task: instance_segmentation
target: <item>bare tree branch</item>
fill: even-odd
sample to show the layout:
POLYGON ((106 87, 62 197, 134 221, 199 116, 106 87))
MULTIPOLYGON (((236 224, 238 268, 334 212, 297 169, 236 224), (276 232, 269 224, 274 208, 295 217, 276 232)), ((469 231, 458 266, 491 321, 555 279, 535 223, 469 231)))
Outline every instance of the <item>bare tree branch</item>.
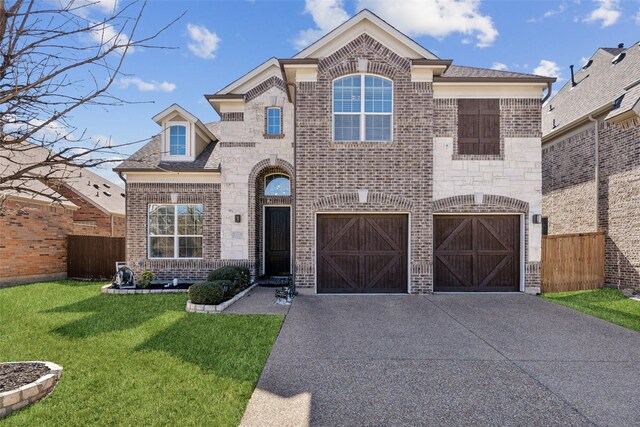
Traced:
POLYGON ((135 49, 159 48, 164 49, 168 47, 152 45, 154 40, 184 15, 184 13, 150 34, 138 36, 140 25, 146 6, 146 1, 135 0, 127 3, 98 19, 90 18, 91 8, 97 2, 67 0, 58 7, 38 0, 0 0, 0 195, 13 192, 42 196, 56 200, 52 192, 40 185, 32 185, 35 181, 48 185, 79 173, 82 169, 120 161, 123 149, 141 141, 115 145, 98 143, 86 137, 86 132, 73 125, 72 113, 80 107, 99 107, 103 109, 138 102, 121 99, 109 91, 118 77, 125 75, 122 70, 125 59, 135 49))

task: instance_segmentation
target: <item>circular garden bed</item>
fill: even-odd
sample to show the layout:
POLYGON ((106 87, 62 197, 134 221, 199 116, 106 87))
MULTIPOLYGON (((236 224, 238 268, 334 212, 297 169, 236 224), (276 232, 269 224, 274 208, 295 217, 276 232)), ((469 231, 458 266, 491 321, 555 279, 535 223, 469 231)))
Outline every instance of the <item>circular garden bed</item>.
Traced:
POLYGON ((56 385, 62 373, 62 367, 50 362, 11 362, 7 363, 0 363, 0 419, 15 411, 39 400, 49 395, 56 385))

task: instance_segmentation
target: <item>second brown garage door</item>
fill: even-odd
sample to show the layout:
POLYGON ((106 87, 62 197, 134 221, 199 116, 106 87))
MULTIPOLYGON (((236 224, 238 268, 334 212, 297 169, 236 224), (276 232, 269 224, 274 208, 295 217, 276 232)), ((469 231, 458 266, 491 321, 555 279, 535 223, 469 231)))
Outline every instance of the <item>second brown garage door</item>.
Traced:
POLYGON ((434 291, 471 291, 475 292, 490 291, 518 291, 520 278, 520 217, 508 215, 461 215, 457 216, 434 216, 434 291))
POLYGON ((393 214, 326 214, 317 216, 317 293, 407 293, 407 264, 408 220, 407 215, 393 214))

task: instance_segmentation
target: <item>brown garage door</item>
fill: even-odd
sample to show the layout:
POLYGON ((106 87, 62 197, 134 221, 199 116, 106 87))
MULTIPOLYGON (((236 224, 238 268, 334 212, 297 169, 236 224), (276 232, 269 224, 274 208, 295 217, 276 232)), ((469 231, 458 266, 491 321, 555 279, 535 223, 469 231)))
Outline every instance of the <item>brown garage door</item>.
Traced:
POLYGON ((317 293, 400 293, 407 292, 407 252, 408 220, 406 215, 344 214, 328 215, 318 215, 317 226, 317 293))
POLYGON ((519 291, 520 263, 520 217, 507 215, 481 216, 461 215, 459 216, 434 216, 434 291, 475 291, 479 292, 512 291, 519 291))

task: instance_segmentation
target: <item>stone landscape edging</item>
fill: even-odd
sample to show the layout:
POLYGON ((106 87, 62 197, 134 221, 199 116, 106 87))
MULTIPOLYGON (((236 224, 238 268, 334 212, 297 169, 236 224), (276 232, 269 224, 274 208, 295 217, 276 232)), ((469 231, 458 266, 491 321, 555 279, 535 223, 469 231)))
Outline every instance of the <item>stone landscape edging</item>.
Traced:
POLYGON ((245 296, 248 292, 258 285, 258 283, 255 283, 248 288, 234 296, 233 298, 222 303, 217 305, 201 304, 196 304, 191 302, 191 300, 187 301, 185 311, 195 313, 216 314, 221 312, 234 303, 238 300, 245 296))
POLYGON ((164 289, 140 289, 142 288, 125 289, 111 288, 112 285, 106 285, 101 288, 101 293, 108 294, 169 294, 184 293, 188 293, 188 289, 170 289, 172 288, 164 289))
POLYGON ((0 393, 0 419, 4 418, 15 411, 35 402, 49 395, 53 390, 57 384, 61 376, 63 368, 55 363, 38 361, 31 361, 27 362, 6 362, 6 364, 23 363, 41 363, 46 365, 51 371, 44 375, 34 382, 27 384, 15 389, 0 393))

